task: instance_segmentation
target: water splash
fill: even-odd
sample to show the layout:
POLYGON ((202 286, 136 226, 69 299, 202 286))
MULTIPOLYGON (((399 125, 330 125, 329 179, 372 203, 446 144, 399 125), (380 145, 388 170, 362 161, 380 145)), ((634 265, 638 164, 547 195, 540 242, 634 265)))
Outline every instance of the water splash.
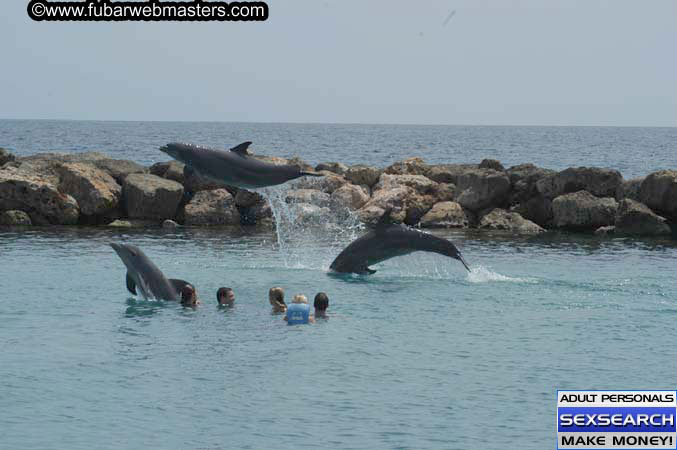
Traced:
POLYGON ((275 229, 278 247, 286 268, 303 269, 316 269, 327 270, 334 258, 347 245, 362 233, 364 226, 353 212, 330 203, 321 206, 302 203, 286 203, 287 195, 290 189, 309 188, 316 188, 312 183, 316 183, 318 189, 321 179, 304 180, 304 185, 294 184, 270 187, 261 190, 260 192, 269 202, 275 222, 275 229))
POLYGON ((493 271, 486 267, 480 265, 475 267, 471 267, 471 271, 467 275, 466 280, 472 283, 501 282, 535 283, 537 280, 526 278, 506 276, 493 271))

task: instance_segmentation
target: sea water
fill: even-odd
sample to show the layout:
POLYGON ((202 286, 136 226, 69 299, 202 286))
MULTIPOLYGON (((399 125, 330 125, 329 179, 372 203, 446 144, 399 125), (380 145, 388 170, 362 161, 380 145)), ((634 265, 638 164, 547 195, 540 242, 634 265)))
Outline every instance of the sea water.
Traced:
MULTIPOLYGON (((332 259, 361 231, 358 225, 328 217, 323 226, 295 228, 292 219, 281 232, 224 229, 116 230, 93 228, 57 228, 0 231, 0 448, 79 449, 160 448, 164 449, 431 448, 543 449, 555 445, 555 393, 557 389, 673 389, 677 384, 677 354, 673 337, 677 311, 676 246, 672 239, 624 239, 555 233, 533 238, 468 231, 436 232, 456 243, 473 269, 469 274, 457 260, 420 252, 375 265, 376 275, 340 275, 327 272, 332 259), (125 268, 108 243, 123 242, 137 245, 170 277, 186 279, 196 285, 203 305, 196 309, 132 297, 124 287, 125 268), (319 290, 328 293, 330 318, 311 326, 290 327, 270 311, 266 293, 271 286, 283 286, 288 298, 300 292, 312 299, 319 290), (218 309, 214 292, 221 286, 235 289, 235 308, 218 309)), ((597 156, 600 160, 659 167, 669 163, 621 152, 597 156)), ((62 122, 62 136, 71 143, 79 140, 67 131, 91 124, 62 122)), ((96 149, 101 134, 79 135, 83 149, 96 149)), ((124 155, 145 162, 155 150, 124 155)), ((516 153, 513 161, 529 161, 535 155, 516 153)), ((543 154, 540 161, 557 159, 557 155, 543 154)), ((499 130, 495 147, 504 146, 499 130)), ((476 152, 474 160, 490 155, 476 152)))

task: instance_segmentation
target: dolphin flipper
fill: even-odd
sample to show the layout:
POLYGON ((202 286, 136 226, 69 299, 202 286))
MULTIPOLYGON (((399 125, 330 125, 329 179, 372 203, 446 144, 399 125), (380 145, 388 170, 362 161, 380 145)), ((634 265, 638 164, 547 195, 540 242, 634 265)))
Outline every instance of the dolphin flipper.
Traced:
POLYGON ((126 274, 126 286, 129 292, 133 294, 133 295, 137 295, 136 287, 136 283, 135 282, 130 275, 128 271, 126 274))

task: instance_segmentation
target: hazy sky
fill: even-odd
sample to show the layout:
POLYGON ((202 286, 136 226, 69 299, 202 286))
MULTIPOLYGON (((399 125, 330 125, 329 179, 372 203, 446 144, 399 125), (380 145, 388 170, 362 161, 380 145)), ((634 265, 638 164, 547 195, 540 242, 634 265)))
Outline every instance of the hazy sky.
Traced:
POLYGON ((677 0, 626 1, 390 0, 271 0, 269 21, 244 23, 37 23, 28 19, 25 0, 1 0, 0 5, 0 118, 51 118, 82 119, 456 124, 541 125, 610 125, 677 126, 677 0), (445 18, 455 9, 456 13, 445 26, 445 18))

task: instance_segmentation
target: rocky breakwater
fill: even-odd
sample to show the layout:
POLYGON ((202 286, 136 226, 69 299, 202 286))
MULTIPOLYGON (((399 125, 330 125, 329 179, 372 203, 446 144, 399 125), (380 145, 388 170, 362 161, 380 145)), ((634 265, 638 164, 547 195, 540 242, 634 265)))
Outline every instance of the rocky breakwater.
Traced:
MULTIPOLYGON (((286 185, 283 200, 293 208, 300 222, 323 223, 328 215, 350 215, 370 226, 389 210, 392 221, 425 228, 472 228, 522 234, 536 234, 555 229, 603 234, 642 235, 670 235, 677 220, 677 170, 663 170, 638 179, 625 180, 618 171, 602 168, 580 167, 556 171, 526 164, 506 168, 496 160, 484 160, 478 164, 428 164, 421 158, 409 158, 384 168, 328 162, 312 167, 300 159, 255 156, 275 164, 290 164, 323 173, 323 178, 302 178, 286 185)), ((46 153, 20 158, 0 148, 0 225, 67 225, 160 226, 164 223, 176 223, 189 226, 272 226, 274 222, 271 206, 262 195, 202 178, 176 161, 162 162, 146 168, 130 161, 112 159, 101 153, 57 154, 46 153)))

